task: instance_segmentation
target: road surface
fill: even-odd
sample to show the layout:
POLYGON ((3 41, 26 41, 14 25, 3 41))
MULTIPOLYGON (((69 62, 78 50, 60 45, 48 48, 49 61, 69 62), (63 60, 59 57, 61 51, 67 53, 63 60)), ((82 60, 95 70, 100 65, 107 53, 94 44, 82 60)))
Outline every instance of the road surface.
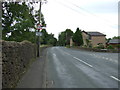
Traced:
POLYGON ((94 52, 78 50, 61 47, 51 47, 53 48, 49 48, 48 47, 46 61, 47 59, 46 68, 46 83, 47 83, 46 87, 51 88, 118 88, 118 82, 120 82, 120 81, 118 78, 118 54, 116 53, 108 53, 94 52))

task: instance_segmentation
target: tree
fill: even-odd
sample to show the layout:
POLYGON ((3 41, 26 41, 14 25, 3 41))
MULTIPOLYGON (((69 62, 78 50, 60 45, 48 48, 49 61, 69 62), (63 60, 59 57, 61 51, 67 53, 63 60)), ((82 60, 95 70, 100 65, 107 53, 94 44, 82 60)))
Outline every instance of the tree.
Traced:
POLYGON ((120 39, 120 36, 114 36, 113 39, 120 39))
POLYGON ((54 36, 53 34, 49 34, 49 38, 47 42, 48 45, 51 45, 56 46, 57 44, 57 40, 54 36))
POLYGON ((70 40, 73 35, 73 31, 70 29, 66 29, 65 34, 66 32, 66 45, 70 45, 70 40))
POLYGON ((108 43, 111 39, 112 41, 112 38, 108 38, 108 40, 106 37, 106 42, 108 43))
POLYGON ((45 44, 46 46, 46 44, 55 46, 57 44, 57 40, 54 36, 54 34, 50 33, 52 34, 47 34, 49 33, 45 30, 47 29, 44 29, 41 31, 42 35, 40 39, 41 44, 45 44))
POLYGON ((66 30, 60 33, 58 37, 58 41, 59 45, 63 46, 68 45, 70 45, 70 39, 73 35, 73 31, 70 29, 66 29, 66 30))
POLYGON ((65 31, 63 32, 61 32, 58 37, 58 42, 60 46, 65 46, 66 42, 65 39, 66 41, 66 35, 65 31))
POLYGON ((80 46, 83 45, 83 41, 82 34, 81 30, 78 28, 77 27, 75 34, 74 32, 73 38, 72 38, 74 43, 75 43, 76 46, 80 46))
POLYGON ((42 29, 41 34, 42 32, 41 41, 40 40, 41 44, 47 44, 48 39, 48 35, 49 36, 47 31, 45 30, 47 29, 42 29))
MULTIPOLYGON (((2 30, 3 34, 2 35, 4 40, 11 40, 18 41, 22 41, 26 39, 28 39, 28 35, 26 34, 30 34, 29 35, 33 33, 31 31, 30 33, 30 28, 34 28, 34 23, 35 21, 33 16, 31 12, 31 10, 25 3, 24 1, 23 3, 17 2, 3 2, 2 5, 3 9, 2 7, 3 14, 2 12, 2 22, 3 32, 2 30), (11 33, 11 35, 6 37, 7 34, 8 36, 8 33, 11 33)), ((31 38, 30 36, 29 38, 31 38)))
MULTIPOLYGON (((40 24, 40 20, 39 15, 40 15, 40 11, 38 10, 39 11, 35 11, 35 14, 34 17, 35 15, 36 25, 40 24)), ((41 12, 41 22, 42 26, 45 26, 46 28, 46 24, 44 18, 44 16, 41 12)))
MULTIPOLYGON (((3 26, 2 33, 2 38, 3 40, 16 41, 20 41, 18 42, 25 40, 27 40, 35 43, 36 42, 35 39, 36 35, 35 37, 35 32, 36 26, 39 22, 40 21, 38 17, 39 17, 39 9, 37 12, 37 10, 35 11, 33 5, 31 5, 35 3, 29 2, 31 3, 19 2, 2 2, 2 28, 3 26), (10 35, 7 34, 12 34, 10 35), (33 13, 35 12, 35 14, 33 13)), ((42 16, 41 20, 44 27, 46 25, 45 23, 43 14, 40 16, 42 16)))

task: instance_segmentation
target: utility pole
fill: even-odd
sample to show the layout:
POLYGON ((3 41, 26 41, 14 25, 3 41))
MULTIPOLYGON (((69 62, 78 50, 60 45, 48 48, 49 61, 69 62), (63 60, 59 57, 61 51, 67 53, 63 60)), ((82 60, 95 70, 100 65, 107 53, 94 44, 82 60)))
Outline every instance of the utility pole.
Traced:
MULTIPOLYGON (((37 53, 37 57, 41 56, 40 55, 40 35, 38 35, 38 43, 37 53)), ((39 21, 40 19, 39 23, 41 26, 41 0, 40 1, 40 6, 39 13, 40 11, 39 16, 39 21)), ((38 29, 38 34, 40 33, 40 29, 38 29)))
MULTIPOLYGON (((37 48, 38 46, 37 51, 37 57, 41 56, 40 55, 40 28, 43 29, 41 27, 38 29, 38 35, 39 33, 38 37, 38 41, 37 45, 38 43, 37 48)), ((39 24, 40 26, 42 25, 41 20, 41 10, 42 0, 40 0, 40 5, 39 9, 40 7, 39 12, 39 24)), ((48 1, 44 0, 45 3, 48 1)))

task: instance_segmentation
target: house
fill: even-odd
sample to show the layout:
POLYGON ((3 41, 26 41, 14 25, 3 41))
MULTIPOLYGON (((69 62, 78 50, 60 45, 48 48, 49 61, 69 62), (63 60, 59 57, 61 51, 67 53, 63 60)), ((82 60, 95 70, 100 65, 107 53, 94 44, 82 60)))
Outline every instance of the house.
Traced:
POLYGON ((106 47, 106 35, 99 32, 90 32, 82 31, 83 40, 84 46, 88 46, 95 47, 101 44, 105 47, 106 47))
POLYGON ((109 45, 116 46, 120 45, 120 39, 111 39, 107 44, 109 45))

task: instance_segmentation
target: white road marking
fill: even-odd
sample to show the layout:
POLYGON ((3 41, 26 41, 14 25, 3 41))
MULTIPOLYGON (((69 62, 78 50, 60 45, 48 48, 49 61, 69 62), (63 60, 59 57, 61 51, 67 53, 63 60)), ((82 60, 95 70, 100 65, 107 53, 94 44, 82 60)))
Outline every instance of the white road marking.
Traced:
POLYGON ((112 78, 115 80, 116 80, 120 82, 120 80, 117 78, 113 76, 109 76, 112 78))
POLYGON ((75 57, 68 53, 62 50, 64 53, 71 56, 75 59, 85 64, 90 67, 94 67, 93 66, 82 60, 76 57, 75 57))
POLYGON ((75 59, 85 64, 90 67, 94 67, 93 66, 82 60, 76 57, 72 57, 75 59))
MULTIPOLYGON (((94 67, 93 66, 82 60, 76 57, 75 57, 72 55, 62 50, 60 51, 62 51, 66 54, 71 56, 75 59, 85 64, 90 67, 94 67)), ((120 82, 120 80, 117 78, 113 76, 110 76, 111 78, 115 80, 120 82)), ((112 59, 107 58, 103 57, 99 57, 99 58, 103 58, 107 60, 112 61, 112 59)), ((95 56, 96 58, 96 55, 92 54, 94 55, 90 54, 91 56, 95 56)), ((52 55, 57 56, 55 54, 52 55)))
POLYGON ((61 51, 66 54, 72 56, 70 54, 62 50, 61 51))
POLYGON ((97 58, 103 59, 116 63, 118 63, 118 60, 115 60, 110 58, 99 56, 96 54, 97 55, 93 54, 88 54, 97 58))

